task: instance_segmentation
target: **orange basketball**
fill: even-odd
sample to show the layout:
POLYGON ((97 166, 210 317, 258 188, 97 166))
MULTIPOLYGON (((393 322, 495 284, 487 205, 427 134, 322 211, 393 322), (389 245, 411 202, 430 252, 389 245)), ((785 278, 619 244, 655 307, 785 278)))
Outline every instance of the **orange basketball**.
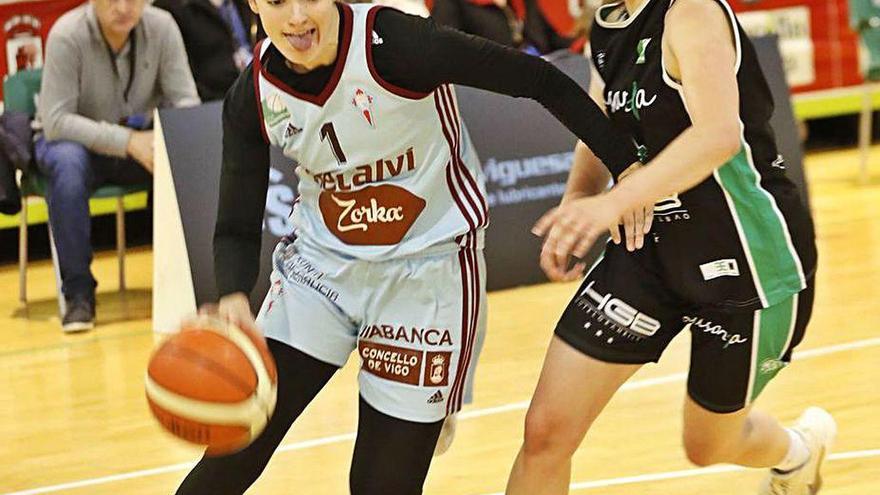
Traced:
POLYGON ((220 455, 231 453, 247 446, 265 427, 274 410, 277 394, 277 373, 274 361, 265 343, 256 330, 208 316, 201 315, 184 323, 179 332, 166 340, 155 350, 150 359, 145 380, 147 399, 152 413, 165 429, 183 440, 207 447, 207 454, 220 455))

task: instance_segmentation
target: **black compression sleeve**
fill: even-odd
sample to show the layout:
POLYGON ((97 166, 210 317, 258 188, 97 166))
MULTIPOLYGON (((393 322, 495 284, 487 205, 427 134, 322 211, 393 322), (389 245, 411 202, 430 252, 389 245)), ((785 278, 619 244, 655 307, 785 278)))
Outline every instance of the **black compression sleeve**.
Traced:
POLYGON ((439 26, 432 20, 404 14, 392 9, 383 9, 377 14, 375 29, 384 42, 372 47, 377 72, 390 83, 414 91, 429 92, 441 84, 452 83, 479 88, 516 97, 527 97, 538 101, 591 149, 616 176, 638 159, 634 143, 627 135, 615 129, 601 110, 578 84, 547 61, 459 31, 439 26))
POLYGON ((252 68, 248 67, 241 75, 227 94, 223 108, 223 148, 217 219, 214 236, 214 270, 219 297, 238 291, 250 293, 258 277, 262 232, 262 221, 264 213, 270 165, 269 148, 262 135, 260 117, 253 85, 252 68))

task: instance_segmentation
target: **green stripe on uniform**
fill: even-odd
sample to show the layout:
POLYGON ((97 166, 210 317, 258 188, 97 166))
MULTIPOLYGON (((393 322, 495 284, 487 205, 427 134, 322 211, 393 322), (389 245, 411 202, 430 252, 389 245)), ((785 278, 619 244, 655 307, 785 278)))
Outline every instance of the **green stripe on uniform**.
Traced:
POLYGON ((785 351, 785 347, 789 340, 789 335, 793 330, 795 296, 791 296, 780 303, 765 309, 756 312, 756 318, 760 318, 758 326, 759 332, 757 346, 757 354, 753 361, 754 369, 752 373, 753 380, 749 402, 753 401, 761 392, 767 384, 787 363, 781 360, 785 351))
POLYGON ((775 202, 767 191, 760 188, 757 172, 751 164, 745 147, 742 147, 737 155, 716 171, 720 183, 732 200, 733 214, 737 217, 744 236, 744 248, 748 250, 758 279, 754 281, 764 295, 767 306, 775 305, 792 294, 800 291, 803 287, 800 267, 790 244, 787 239, 787 227, 777 210, 775 202))

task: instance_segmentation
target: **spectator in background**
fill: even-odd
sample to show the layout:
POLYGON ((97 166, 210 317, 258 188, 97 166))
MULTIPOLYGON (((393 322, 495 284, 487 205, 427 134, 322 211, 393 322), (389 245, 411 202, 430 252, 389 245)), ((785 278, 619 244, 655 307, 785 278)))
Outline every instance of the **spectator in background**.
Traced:
POLYGON ((242 70, 251 62, 254 43, 259 37, 257 19, 248 6, 246 0, 156 0, 153 5, 170 12, 180 28, 192 71, 200 97, 204 101, 217 100, 222 99, 242 70))
POLYGON ((431 15, 438 24, 448 26, 464 32, 482 37, 510 47, 521 47, 523 40, 523 22, 526 10, 524 0, 434 0, 431 9, 431 15))
MULTIPOLYGON (((545 17, 542 7, 537 0, 433 0, 431 15, 438 23, 509 46, 523 49, 534 54, 544 54, 569 47, 574 40, 565 33, 557 33, 545 17)), ((558 7, 568 9, 566 0, 553 0, 547 4, 554 6, 558 3, 566 3, 558 7)))
POLYGON ((594 22, 596 11, 602 6, 615 2, 616 0, 582 0, 580 4, 570 5, 569 12, 572 16, 570 29, 568 30, 568 34, 575 39, 571 47, 572 51, 576 53, 581 53, 588 58, 591 56, 588 41, 594 22))
POLYGON ((186 106, 200 103, 179 31, 170 14, 146 5, 146 0, 92 0, 63 15, 49 31, 38 110, 44 134, 37 139, 35 152, 37 167, 48 179, 49 220, 54 234, 62 280, 62 290, 67 303, 62 325, 65 332, 88 330, 94 326, 96 282, 90 270, 91 259, 89 197, 93 190, 104 183, 132 184, 150 182, 153 163, 153 130, 148 130, 153 109, 161 105, 186 106))
MULTIPOLYGON (((375 0, 371 2, 369 1, 364 3, 372 3, 395 8, 411 15, 415 15, 426 18, 430 16, 430 12, 427 6, 423 0, 375 0)), ((352 1, 351 3, 356 3, 358 2, 352 1)))

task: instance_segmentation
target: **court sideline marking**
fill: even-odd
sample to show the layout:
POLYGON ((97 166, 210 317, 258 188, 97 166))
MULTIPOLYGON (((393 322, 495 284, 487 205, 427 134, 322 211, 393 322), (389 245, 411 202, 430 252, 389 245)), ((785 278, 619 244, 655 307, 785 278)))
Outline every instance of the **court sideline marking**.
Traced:
MULTIPOLYGON (((652 473, 641 475, 572 483, 569 489, 574 491, 647 482, 685 478, 749 470, 749 468, 732 465, 720 465, 703 468, 696 468, 684 470, 652 473)), ((825 460, 829 461, 848 460, 880 456, 880 449, 843 452, 830 454, 825 460)), ((503 491, 485 495, 504 495, 503 491)))
MULTIPOLYGON (((189 470, 194 466, 195 462, 186 462, 107 476, 82 480, 6 493, 0 495, 38 495, 138 478, 189 470)), ((813 358, 846 351, 880 346, 880 338, 868 338, 841 344, 825 346, 793 353, 796 360, 813 358)), ((648 476, 671 476, 663 479, 706 474, 713 474, 720 469, 737 470, 735 466, 715 466, 707 468, 686 470, 580 483, 572 484, 572 490, 591 488, 590 483, 613 483, 598 486, 610 486, 626 483, 619 480, 638 479, 648 476)), ((279 447, 276 452, 288 452, 302 450, 320 446, 354 440, 355 433, 347 433, 287 444, 279 447)), ((619 391, 634 390, 686 380, 687 373, 677 373, 668 375, 625 383, 619 391)), ((459 419, 468 419, 526 409, 530 401, 522 401, 499 406, 460 413, 459 419)), ((828 459, 848 459, 860 453, 871 453, 861 457, 880 456, 880 449, 863 451, 845 452, 831 455, 828 459)), ((644 481, 655 480, 651 478, 644 481)))

